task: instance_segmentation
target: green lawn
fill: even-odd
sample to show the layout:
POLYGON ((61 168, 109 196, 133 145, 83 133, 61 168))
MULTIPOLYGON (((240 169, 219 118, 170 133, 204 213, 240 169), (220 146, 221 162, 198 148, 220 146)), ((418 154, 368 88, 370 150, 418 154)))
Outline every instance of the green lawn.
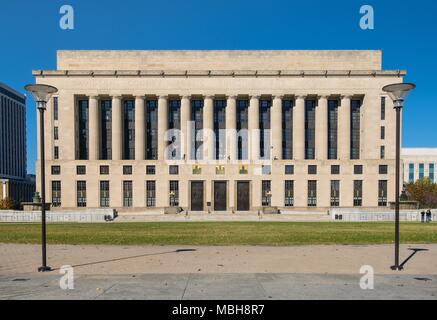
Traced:
MULTIPOLYGON (((269 245, 273 246, 288 245, 327 244, 386 244, 393 243, 394 233, 393 223, 377 223, 293 222, 289 223, 249 222, 207 222, 173 223, 161 222, 163 223, 117 223, 95 224, 51 224, 47 225, 48 239, 49 244, 96 244, 119 245, 269 245)), ((40 224, 0 224, 0 243, 40 244, 40 224)), ((423 243, 437 243, 437 224, 401 223, 401 241, 408 244, 423 243)))

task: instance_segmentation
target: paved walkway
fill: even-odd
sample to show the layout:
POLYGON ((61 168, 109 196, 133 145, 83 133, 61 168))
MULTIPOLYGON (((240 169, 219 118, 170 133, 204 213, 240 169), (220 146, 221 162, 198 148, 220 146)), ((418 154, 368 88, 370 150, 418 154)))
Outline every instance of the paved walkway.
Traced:
POLYGON ((40 264, 40 246, 28 245, 0 245, 0 299, 175 299, 179 300, 204 299, 383 299, 437 299, 437 245, 402 246, 401 255, 405 268, 404 272, 392 272, 389 267, 392 263, 393 247, 385 245, 377 246, 311 246, 289 247, 204 247, 146 246, 49 246, 48 251, 49 264, 56 270, 45 274, 38 274, 35 270, 40 264), (364 265, 371 265, 376 273, 374 290, 362 290, 359 285, 362 275, 359 269, 364 265), (62 275, 58 269, 66 264, 74 267, 74 290, 61 290, 59 284, 62 275), (410 251, 411 247, 429 251, 410 251))

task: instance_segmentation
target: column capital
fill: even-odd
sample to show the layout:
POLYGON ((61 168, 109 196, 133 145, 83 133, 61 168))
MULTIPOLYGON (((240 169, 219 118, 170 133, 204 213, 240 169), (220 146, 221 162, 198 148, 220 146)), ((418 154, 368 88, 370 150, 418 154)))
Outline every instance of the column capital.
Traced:
POLYGON ((238 97, 238 95, 234 94, 229 94, 231 95, 227 95, 226 98, 229 100, 234 99, 232 100, 236 100, 238 97))
POLYGON ((203 96, 205 101, 206 100, 208 100, 206 99, 212 100, 216 97, 214 96, 216 95, 208 94, 203 96))
POLYGON ((146 97, 146 95, 135 95, 135 99, 140 99, 144 100, 146 97))
POLYGON ((329 99, 331 96, 330 94, 321 94, 316 97, 320 100, 324 99, 325 100, 329 99))
POLYGON ((88 97, 90 99, 94 99, 98 100, 99 96, 98 94, 89 94, 88 97))
POLYGON ((162 95, 157 95, 158 97, 158 99, 163 99, 168 100, 169 96, 166 94, 160 94, 162 95))
POLYGON ((249 95, 249 97, 252 101, 252 99, 257 99, 258 101, 261 97, 261 95, 257 94, 251 94, 253 95, 249 95))
POLYGON ((122 99, 122 95, 118 94, 114 95, 112 95, 112 99, 122 100, 120 99, 122 99))
POLYGON ((273 99, 283 100, 282 99, 284 98, 284 94, 275 94, 277 95, 273 95, 273 99))
POLYGON ((191 100, 191 95, 181 95, 180 98, 182 99, 191 100))
POLYGON ((307 96, 306 94, 299 94, 295 95, 295 97, 296 101, 297 99, 301 100, 305 100, 307 96))

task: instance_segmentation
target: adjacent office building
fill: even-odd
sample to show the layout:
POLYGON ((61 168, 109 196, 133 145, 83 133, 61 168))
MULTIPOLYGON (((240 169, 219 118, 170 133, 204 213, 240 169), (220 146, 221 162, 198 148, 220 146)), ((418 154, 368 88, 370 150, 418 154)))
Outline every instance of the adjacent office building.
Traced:
POLYGON ((437 163, 437 148, 402 148, 403 174, 404 184, 413 183, 421 179, 429 178, 431 182, 436 183, 435 171, 437 163))
POLYGON ((26 119, 25 96, 0 82, 0 199, 2 203, 1 207, 6 207, 6 200, 15 206, 22 202, 31 200, 35 187, 34 181, 28 179, 26 168, 26 119))
POLYGON ((196 212, 255 212, 263 207, 277 207, 284 212, 298 210, 325 211, 333 207, 387 207, 394 198, 395 156, 395 114, 392 101, 381 91, 385 85, 403 81, 406 71, 382 70, 382 53, 378 51, 58 51, 57 56, 57 70, 34 70, 36 82, 56 86, 60 92, 50 100, 45 120, 48 198, 54 208, 88 208, 111 207, 123 212, 162 212, 165 207, 176 206, 196 212))

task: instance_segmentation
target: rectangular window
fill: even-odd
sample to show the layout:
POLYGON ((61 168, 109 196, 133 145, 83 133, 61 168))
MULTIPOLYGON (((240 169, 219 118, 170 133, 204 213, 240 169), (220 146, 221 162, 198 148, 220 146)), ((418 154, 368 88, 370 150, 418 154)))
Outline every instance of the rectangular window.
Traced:
POLYGON ((76 167, 76 171, 77 175, 86 175, 86 166, 82 165, 80 165, 76 167))
POLYGON ((78 126, 77 137, 78 141, 77 148, 77 154, 76 156, 77 160, 88 160, 88 138, 89 134, 88 113, 88 100, 78 100, 78 126))
POLYGON ((59 159, 59 148, 60 147, 56 146, 54 148, 54 159, 57 160, 59 159))
POLYGON ((147 137, 146 160, 157 160, 158 156, 158 136, 157 138, 158 132, 158 108, 156 100, 147 100, 146 103, 147 108, 146 117, 146 125, 147 131, 146 135, 147 137))
POLYGON ((175 165, 171 165, 170 167, 169 165, 169 174, 172 175, 178 175, 179 173, 179 166, 175 165))
POLYGON ((203 110, 204 100, 191 100, 191 120, 194 124, 194 129, 191 136, 191 160, 203 160, 203 141, 197 141, 196 137, 198 136, 203 129, 203 110))
POLYGON ((271 175, 272 171, 272 169, 270 165, 262 165, 262 174, 265 175, 271 175))
POLYGON ((149 175, 155 175, 156 173, 156 167, 151 165, 147 166, 146 167, 146 174, 149 175))
POLYGON ((333 160, 337 159, 338 148, 338 107, 339 103, 338 100, 329 100, 328 103, 328 159, 333 160))
POLYGON ((414 163, 410 163, 409 166, 409 183, 414 183, 415 179, 415 167, 414 163))
POLYGON ((308 174, 311 175, 316 175, 317 173, 317 165, 308 165, 308 174))
POLYGON ((59 110, 58 101, 58 97, 53 97, 53 118, 56 122, 59 118, 59 110))
POLYGON ((179 206, 179 182, 177 181, 170 181, 170 205, 171 207, 175 207, 179 206))
POLYGON ((387 175, 388 173, 388 166, 386 165, 380 165, 379 168, 379 174, 382 175, 387 175))
POLYGON ((288 175, 294 175, 294 165, 286 165, 285 168, 285 174, 288 175))
POLYGON ((123 207, 128 208, 132 207, 133 195, 133 188, 132 181, 123 181, 123 207))
POLYGON ((378 184, 378 206, 381 207, 386 207, 387 205, 387 180, 380 180, 378 184))
POLYGON ((380 149, 380 159, 385 159, 385 146, 381 146, 380 149))
POLYGON ((128 165, 124 165, 126 166, 123 166, 123 175, 132 175, 133 171, 133 170, 132 166, 128 165))
POLYGON ((100 153, 101 151, 100 158, 103 160, 112 160, 112 100, 102 100, 100 102, 101 130, 101 148, 100 153))
POLYGON ((54 140, 59 140, 59 128, 55 126, 54 129, 54 140))
POLYGON ((248 109, 249 105, 248 100, 237 100, 237 146, 238 160, 248 160, 248 109))
POLYGON ((363 173, 363 165, 354 165, 354 174, 357 175, 362 175, 363 173))
POLYGON ((313 100, 306 100, 305 103, 305 159, 310 160, 315 159, 315 114, 316 102, 313 100))
POLYGON ((289 160, 293 159, 293 108, 294 104, 293 100, 283 100, 282 105, 282 159, 289 160))
POLYGON ((363 181, 361 180, 355 180, 354 183, 353 199, 354 207, 361 207, 362 205, 363 186, 363 181))
POLYGON ((288 180, 286 181, 285 182, 285 207, 293 207, 294 205, 294 181, 292 180, 288 180))
POLYGON ((419 165, 419 180, 424 178, 424 165, 425 164, 421 163, 419 165))
POLYGON ((435 175, 434 171, 435 169, 435 165, 432 163, 430 163, 429 166, 429 178, 432 183, 434 183, 435 179, 435 175))
POLYGON ((340 165, 332 165, 331 168, 331 174, 334 175, 339 175, 340 173, 340 165))
POLYGON ((227 100, 214 100, 214 122, 215 144, 215 160, 222 160, 226 158, 226 110, 227 100))
POLYGON ((311 180, 307 182, 309 183, 308 184, 307 203, 308 207, 316 207, 317 205, 317 181, 311 180))
POLYGON ((351 103, 351 158, 352 160, 356 160, 360 159, 360 121, 361 117, 360 113, 361 105, 361 101, 359 100, 352 100, 351 103))
POLYGON ((385 120, 386 108, 386 97, 381 97, 381 120, 385 120))
POLYGON ((86 181, 77 181, 77 207, 81 208, 82 207, 86 207, 87 205, 87 198, 86 181))
POLYGON ((262 205, 263 207, 267 207, 271 206, 271 181, 264 180, 263 182, 262 180, 262 205))
POLYGON ((61 181, 52 181, 52 207, 60 207, 61 205, 61 181))
POLYGON ((331 207, 339 207, 340 203, 340 181, 338 180, 332 180, 331 183, 331 199, 330 204, 331 202, 331 207))
POLYGON ((135 160, 135 100, 126 100, 122 103, 124 104, 123 113, 123 139, 124 145, 123 143, 124 148, 123 153, 123 160, 135 160))
POLYGON ((154 181, 146 181, 146 206, 149 207, 155 207, 156 205, 156 182, 154 181))
POLYGON ((172 146, 168 148, 167 159, 174 160, 181 160, 182 150, 176 145, 180 146, 180 142, 181 136, 180 137, 181 123, 181 100, 169 100, 168 105, 168 123, 169 135, 167 144, 172 146))
POLYGON ((109 166, 107 165, 103 165, 101 166, 100 167, 100 174, 103 175, 109 175, 109 166))
POLYGON ((110 205, 110 192, 109 181, 100 181, 100 207, 105 208, 109 207, 110 205))
POLYGON ((60 175, 61 173, 61 167, 59 166, 51 166, 51 174, 54 175, 60 175))
POLYGON ((271 110, 272 100, 260 100, 259 105, 259 118, 260 140, 260 159, 270 159, 271 143, 270 139, 271 119, 271 114, 270 110, 271 110))
POLYGON ((385 126, 381 126, 381 131, 380 136, 381 140, 384 140, 385 138, 385 126))

